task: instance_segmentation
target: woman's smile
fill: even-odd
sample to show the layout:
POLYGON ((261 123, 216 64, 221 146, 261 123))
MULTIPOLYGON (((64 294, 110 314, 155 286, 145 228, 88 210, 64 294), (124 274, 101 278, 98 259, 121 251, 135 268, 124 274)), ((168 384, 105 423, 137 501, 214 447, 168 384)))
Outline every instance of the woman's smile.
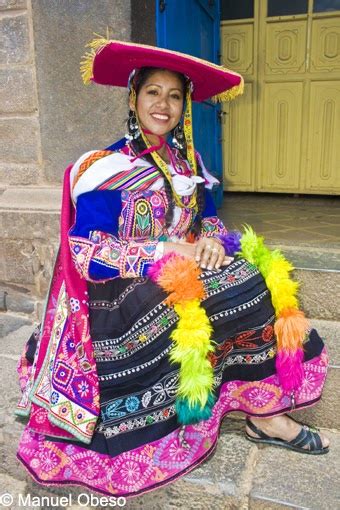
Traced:
POLYGON ((165 122, 169 120, 170 116, 166 114, 156 113, 151 113, 151 116, 155 119, 160 121, 162 122, 166 121, 165 122))

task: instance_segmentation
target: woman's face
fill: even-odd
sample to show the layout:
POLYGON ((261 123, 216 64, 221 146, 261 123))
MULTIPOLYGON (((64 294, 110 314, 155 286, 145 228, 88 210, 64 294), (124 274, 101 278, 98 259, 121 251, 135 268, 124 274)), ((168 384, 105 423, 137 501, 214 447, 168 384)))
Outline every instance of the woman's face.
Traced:
MULTIPOLYGON (((157 70, 149 76, 145 82, 141 87, 138 94, 136 103, 138 116, 140 121, 141 127, 150 131, 154 134, 162 136, 166 136, 178 123, 181 117, 183 110, 183 103, 184 101, 182 83, 180 79, 176 74, 166 70, 157 70)), ((134 108, 130 101, 130 109, 134 108)))

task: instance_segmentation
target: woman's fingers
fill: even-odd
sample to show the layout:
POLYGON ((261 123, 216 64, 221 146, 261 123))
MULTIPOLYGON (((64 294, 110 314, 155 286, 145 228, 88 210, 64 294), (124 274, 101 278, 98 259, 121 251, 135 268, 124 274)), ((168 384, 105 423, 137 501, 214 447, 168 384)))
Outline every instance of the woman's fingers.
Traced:
POLYGON ((219 269, 221 265, 222 265, 225 258, 225 251, 223 247, 221 245, 221 250, 220 248, 218 259, 216 265, 215 263, 215 268, 218 269, 219 269))
POLYGON ((232 257, 225 257, 223 262, 222 265, 225 266, 230 265, 234 260, 234 258, 232 257))
POLYGON ((203 238, 198 241, 196 247, 195 257, 196 261, 203 269, 208 268, 209 270, 214 269, 218 269, 222 265, 225 258, 225 251, 223 246, 218 242, 211 238, 203 238))
POLYGON ((195 257, 196 262, 198 262, 202 268, 206 268, 211 253, 212 247, 205 239, 201 239, 197 242, 196 246, 195 257))
POLYGON ((219 259, 219 255, 221 251, 221 247, 214 246, 211 251, 211 254, 210 259, 208 265, 208 269, 210 270, 214 268, 217 269, 217 263, 219 259))
POLYGON ((201 257, 201 262, 200 264, 202 268, 207 268, 209 262, 212 254, 212 247, 209 243, 208 245, 206 245, 203 251, 203 253, 201 257))
POLYGON ((204 240, 200 240, 196 243, 195 254, 195 259, 197 263, 201 262, 201 258, 202 258, 205 246, 205 242, 201 242, 204 240))

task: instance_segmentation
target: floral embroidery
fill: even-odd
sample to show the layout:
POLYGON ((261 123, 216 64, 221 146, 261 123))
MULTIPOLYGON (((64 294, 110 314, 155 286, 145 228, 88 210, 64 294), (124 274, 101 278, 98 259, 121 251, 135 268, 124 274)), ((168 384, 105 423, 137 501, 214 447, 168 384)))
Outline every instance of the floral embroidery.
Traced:
POLYGON ((106 438, 110 438, 123 432, 127 432, 133 430, 143 428, 154 423, 166 420, 170 418, 175 415, 175 409, 174 404, 162 410, 156 411, 150 414, 136 418, 123 422, 118 425, 114 426, 107 426, 101 423, 97 426, 97 431, 103 433, 106 438))
POLYGON ((130 356, 157 339, 162 334, 172 325, 176 323, 178 317, 175 311, 162 304, 158 305, 148 313, 121 337, 93 342, 95 356, 97 361, 111 361, 115 359, 122 359, 130 356))
POLYGON ((216 216, 210 216, 212 217, 207 217, 202 219, 201 235, 205 237, 212 237, 221 235, 225 235, 227 234, 227 230, 224 225, 222 221, 216 216))
MULTIPOLYGON (((32 432, 27 426, 22 436, 19 447, 19 459, 33 471, 37 478, 47 483, 71 483, 87 485, 91 479, 91 488, 100 492, 117 496, 141 494, 151 489, 157 481, 171 482, 204 459, 208 452, 216 444, 221 422, 225 414, 236 409, 245 413, 259 415, 271 415, 288 411, 290 403, 279 384, 277 375, 273 375, 261 381, 248 382, 240 381, 232 381, 222 386, 219 398, 214 407, 214 412, 211 418, 194 426, 185 426, 184 437, 189 449, 184 448, 179 441, 179 428, 151 444, 143 445, 113 457, 92 451, 81 446, 58 442, 58 456, 50 450, 54 443, 45 439, 43 435, 32 432)), ((326 355, 324 350, 320 356, 304 364, 306 380, 312 381, 311 376, 315 377, 315 389, 312 397, 306 384, 306 393, 302 390, 296 393, 297 406, 302 407, 320 396, 328 368, 323 364, 326 355)), ((132 422, 126 421, 120 429, 128 431, 138 426, 137 419, 132 422)), ((106 431, 106 438, 121 433, 118 428, 106 431)))
POLYGON ((85 397, 89 392, 89 386, 87 382, 86 381, 82 381, 82 382, 78 384, 78 388, 79 394, 83 397, 85 397))
POLYGON ((43 470, 48 472, 55 468, 58 465, 59 461, 57 455, 56 455, 50 450, 44 450, 46 451, 42 451, 39 457, 40 459, 40 465, 43 470))
POLYGON ((142 191, 134 191, 122 190, 121 196, 122 204, 122 208, 119 220, 119 237, 123 240, 131 240, 142 239, 146 240, 151 238, 158 239, 163 233, 165 222, 165 215, 168 205, 166 194, 163 190, 157 191, 148 190, 142 191))
POLYGON ((131 396, 127 398, 125 403, 126 409, 130 412, 134 412, 139 408, 140 402, 138 397, 134 396, 131 396))
POLYGON ((140 475, 140 467, 138 463, 134 461, 130 460, 129 459, 121 468, 121 474, 123 478, 125 478, 127 483, 129 484, 133 484, 139 479, 140 475))
POLYGON ((71 311, 73 313, 75 313, 80 310, 80 304, 79 300, 72 297, 71 297, 69 301, 70 301, 71 311))

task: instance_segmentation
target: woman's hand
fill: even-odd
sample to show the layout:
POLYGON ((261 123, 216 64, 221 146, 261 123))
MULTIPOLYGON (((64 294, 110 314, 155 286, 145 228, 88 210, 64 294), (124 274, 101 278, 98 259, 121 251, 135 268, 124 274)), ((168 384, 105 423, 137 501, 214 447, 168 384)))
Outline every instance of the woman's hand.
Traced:
POLYGON ((189 243, 182 241, 177 243, 169 242, 164 242, 164 254, 171 252, 175 252, 187 257, 193 258, 201 268, 216 269, 218 269, 222 266, 229 265, 234 259, 225 255, 225 250, 221 244, 213 238, 201 238, 197 243, 189 243))
POLYGON ((190 243, 183 241, 179 242, 164 242, 164 255, 168 254, 166 253, 174 252, 187 257, 195 259, 195 254, 196 244, 194 243, 190 243))
POLYGON ((199 263, 200 267, 205 269, 206 268, 210 270, 213 269, 219 269, 223 265, 229 265, 234 259, 230 257, 226 257, 225 251, 223 246, 218 241, 213 238, 206 238, 202 237, 196 244, 195 257, 196 262, 199 263))

